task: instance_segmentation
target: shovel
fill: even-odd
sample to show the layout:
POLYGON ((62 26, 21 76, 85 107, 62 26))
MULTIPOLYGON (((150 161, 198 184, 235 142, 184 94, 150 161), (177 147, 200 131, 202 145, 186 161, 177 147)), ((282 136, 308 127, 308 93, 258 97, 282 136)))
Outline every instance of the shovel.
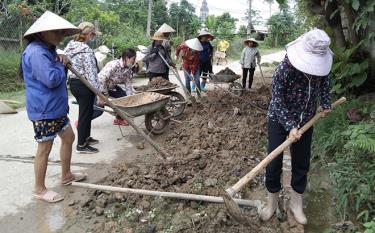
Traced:
POLYGON ((94 87, 77 71, 74 69, 70 63, 66 65, 69 70, 80 79, 80 81, 86 85, 89 89, 103 100, 105 101, 105 104, 112 108, 116 114, 120 116, 123 119, 129 122, 129 123, 136 131, 139 135, 140 135, 149 143, 161 154, 163 158, 169 157, 168 153, 167 153, 161 148, 147 135, 139 128, 127 114, 111 102, 110 103, 109 99, 94 87))
POLYGON ((261 66, 258 62, 259 69, 261 76, 264 86, 266 86, 266 83, 262 70, 261 66))
MULTIPOLYGON (((237 182, 236 184, 229 188, 225 190, 223 197, 225 205, 228 211, 234 219, 241 223, 245 225, 250 224, 251 218, 245 214, 233 200, 233 196, 236 194, 261 171, 273 160, 277 157, 294 142, 294 138, 289 138, 274 150, 254 168, 237 182)), ((322 112, 319 112, 309 121, 301 128, 298 130, 301 135, 304 133, 318 121, 322 116, 322 112)), ((347 98, 343 97, 336 101, 332 105, 332 109, 345 102, 347 98)))

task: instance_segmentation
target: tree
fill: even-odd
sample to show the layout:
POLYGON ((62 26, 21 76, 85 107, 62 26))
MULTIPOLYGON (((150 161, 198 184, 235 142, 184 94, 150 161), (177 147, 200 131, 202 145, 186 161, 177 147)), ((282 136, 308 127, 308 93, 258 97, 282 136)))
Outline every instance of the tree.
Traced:
POLYGON ((167 1, 165 0, 156 0, 158 1, 154 1, 154 5, 152 13, 153 13, 152 18, 152 27, 153 31, 155 31, 164 23, 170 23, 170 18, 168 14, 167 1))
POLYGON ((230 40, 234 38, 236 27, 236 23, 238 20, 230 15, 230 13, 226 12, 221 15, 216 17, 216 21, 215 32, 217 36, 218 37, 224 39, 230 40))
POLYGON ((274 0, 265 0, 263 1, 269 4, 269 17, 273 16, 272 15, 272 5, 274 2, 274 0))
MULTIPOLYGON (((335 54, 335 62, 332 69, 332 74, 334 83, 333 90, 340 93, 346 91, 363 92, 365 88, 369 91, 375 91, 375 32, 374 34, 375 2, 372 0, 327 0, 323 1, 317 0, 302 0, 298 2, 299 12, 303 12, 307 15, 314 15, 318 17, 319 24, 323 25, 326 31, 332 38, 332 48, 335 54)), ((285 0, 278 0, 279 4, 285 2, 285 0)))
POLYGON ((287 4, 286 3, 284 4, 280 4, 280 13, 275 14, 270 17, 267 23, 268 26, 269 24, 269 30, 270 36, 268 40, 271 40, 272 46, 276 47, 282 45, 284 45, 292 40, 296 38, 296 33, 294 33, 297 29, 298 28, 295 24, 294 16, 291 13, 287 4))
POLYGON ((195 8, 186 0, 181 0, 179 4, 175 3, 170 4, 169 12, 171 23, 172 25, 176 27, 177 31, 177 34, 183 36, 181 37, 186 38, 192 36, 196 36, 197 33, 199 29, 200 25, 198 16, 195 15, 195 8))
POLYGON ((241 25, 239 28, 238 35, 242 38, 246 38, 247 34, 247 27, 245 25, 241 25))
POLYGON ((205 26, 206 24, 207 29, 213 33, 214 33, 214 32, 216 28, 217 19, 216 18, 214 15, 209 15, 206 19, 205 26))
MULTIPOLYGON (((261 25, 263 23, 263 19, 260 14, 260 11, 256 10, 252 10, 251 13, 251 29, 253 32, 254 26, 255 25, 261 25)), ((245 21, 249 21, 249 11, 246 11, 245 13, 245 17, 243 18, 245 21)))

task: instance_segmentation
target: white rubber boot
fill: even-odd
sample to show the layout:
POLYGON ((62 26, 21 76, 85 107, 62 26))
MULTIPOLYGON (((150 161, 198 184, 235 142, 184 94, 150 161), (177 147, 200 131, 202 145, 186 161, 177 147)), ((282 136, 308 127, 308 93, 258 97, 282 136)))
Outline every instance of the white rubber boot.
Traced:
POLYGON ((260 213, 260 217, 262 221, 268 221, 272 217, 276 210, 278 205, 279 193, 280 192, 274 193, 272 193, 268 192, 268 196, 267 203, 266 207, 262 209, 260 213))
POLYGON ((290 191, 291 197, 289 207, 294 216, 295 220, 299 223, 303 225, 306 225, 307 223, 307 219, 303 211, 303 195, 296 192, 292 189, 291 188, 291 193, 290 191))

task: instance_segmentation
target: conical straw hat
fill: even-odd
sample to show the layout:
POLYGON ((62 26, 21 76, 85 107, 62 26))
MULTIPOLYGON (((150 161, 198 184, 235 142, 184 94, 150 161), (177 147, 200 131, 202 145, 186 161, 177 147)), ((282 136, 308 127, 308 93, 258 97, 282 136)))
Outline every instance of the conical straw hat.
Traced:
POLYGON ((63 18, 49 11, 46 11, 41 17, 36 20, 32 26, 25 32, 24 36, 27 40, 27 37, 33 34, 46 31, 59 30, 64 30, 64 36, 68 36, 73 35, 79 32, 81 30, 63 18))
POLYGON ((176 31, 172 28, 172 27, 165 23, 157 30, 157 32, 168 33, 172 33, 176 31))
POLYGON ((197 38, 193 38, 195 39, 190 39, 186 41, 185 42, 186 45, 191 49, 198 51, 202 51, 203 49, 203 48, 200 42, 197 38))
POLYGON ((247 38, 249 39, 245 39, 244 42, 245 43, 251 42, 250 41, 255 43, 258 44, 259 44, 258 41, 257 42, 255 38, 247 38))

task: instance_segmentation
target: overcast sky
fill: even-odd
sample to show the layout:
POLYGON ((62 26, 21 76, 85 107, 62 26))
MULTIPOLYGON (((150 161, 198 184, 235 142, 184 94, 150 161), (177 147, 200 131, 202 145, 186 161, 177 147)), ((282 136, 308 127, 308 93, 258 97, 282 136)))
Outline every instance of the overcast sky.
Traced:
MULTIPOLYGON (((210 15, 220 15, 228 11, 231 15, 239 20, 237 23, 237 29, 241 25, 247 25, 247 23, 243 20, 245 13, 248 8, 248 0, 207 0, 210 15)), ((262 0, 252 0, 252 8, 259 11, 265 23, 269 16, 269 5, 262 0)), ((203 0, 187 0, 196 8, 196 13, 199 17, 200 10, 203 0)), ((272 4, 272 14, 278 12, 278 4, 276 2, 272 4)), ((174 2, 179 2, 179 0, 167 0, 169 3, 174 2)))

